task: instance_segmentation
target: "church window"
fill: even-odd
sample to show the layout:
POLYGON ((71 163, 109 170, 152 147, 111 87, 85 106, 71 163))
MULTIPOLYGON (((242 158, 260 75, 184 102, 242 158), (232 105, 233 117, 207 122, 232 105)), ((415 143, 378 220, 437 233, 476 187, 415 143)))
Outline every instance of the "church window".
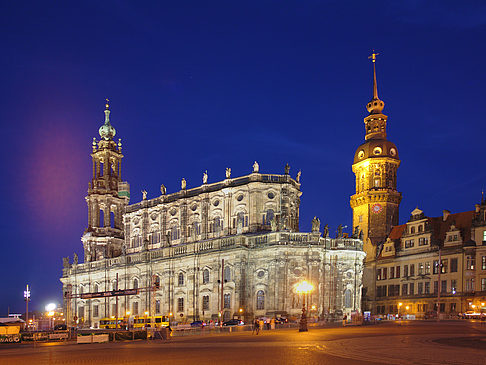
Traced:
POLYGON ((137 278, 136 277, 133 281, 133 289, 138 289, 139 283, 137 278))
POLYGON ((183 312, 184 310, 184 299, 185 298, 181 297, 179 298, 178 299, 178 312, 183 312))
POLYGON ((226 266, 224 269, 224 281, 227 282, 231 281, 231 271, 230 267, 226 266))
POLYGON ((224 294, 224 306, 225 310, 227 307, 227 309, 231 308, 231 294, 224 294))
POLYGON ((202 309, 205 310, 209 310, 209 295, 205 295, 207 296, 203 296, 202 305, 202 309))
POLYGON ((155 305, 155 311, 157 314, 161 313, 161 304, 160 300, 156 300, 155 305))
POLYGON ((137 302, 133 302, 132 308, 133 314, 134 315, 138 315, 139 311, 139 303, 137 302))
POLYGON ((98 283, 95 283, 94 286, 94 293, 98 293, 99 289, 99 287, 98 283))
POLYGON ((245 221, 245 216, 243 212, 239 212, 237 216, 237 226, 245 227, 247 224, 247 218, 245 221), (246 225, 245 223, 246 220, 246 225))
POLYGON ((346 289, 344 293, 344 306, 347 308, 351 308, 351 291, 350 289, 346 289))
POLYGON ((171 231, 171 240, 175 240, 179 239, 180 234, 179 231, 179 227, 176 225, 172 225, 171 228, 170 233, 171 231))
POLYGON ((203 272, 203 284, 205 284, 209 283, 210 279, 210 273, 208 269, 205 269, 203 272))
POLYGON ((98 305, 94 305, 93 308, 93 316, 95 317, 99 317, 99 307, 98 305))
POLYGON ((81 284, 79 287, 79 294, 83 294, 83 287, 81 284))
POLYGON ((115 215, 113 211, 111 211, 110 214, 110 226, 111 228, 115 228, 115 215))
POLYGON ((256 300, 256 309, 259 310, 263 310, 265 307, 265 294, 263 290, 259 290, 257 293, 256 300))
POLYGON ((153 231, 150 236, 150 243, 152 244, 156 244, 160 243, 161 234, 160 231, 153 231))
POLYGON ((101 208, 99 216, 100 219, 99 220, 99 227, 104 227, 104 212, 101 208))
POLYGON ((178 278, 178 284, 179 286, 183 286, 184 284, 184 275, 183 273, 179 273, 178 278))
POLYGON ((100 162, 99 165, 99 172, 98 176, 101 177, 103 176, 104 172, 104 166, 103 162, 100 162))
POLYGON ((270 225, 272 220, 274 219, 274 211, 272 209, 268 209, 266 213, 266 217, 265 222, 266 225, 270 225))
POLYGON ((78 314, 79 318, 84 318, 84 306, 80 306, 78 309, 78 314))
POLYGON ((193 224, 194 228, 194 234, 196 235, 200 235, 201 233, 201 226, 199 222, 197 221, 196 220, 193 224))

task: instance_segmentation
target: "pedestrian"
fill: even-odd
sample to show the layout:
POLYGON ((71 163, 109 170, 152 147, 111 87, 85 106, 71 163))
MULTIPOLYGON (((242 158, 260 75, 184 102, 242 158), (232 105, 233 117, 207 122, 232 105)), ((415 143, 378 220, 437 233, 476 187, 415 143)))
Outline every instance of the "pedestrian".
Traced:
POLYGON ((343 319, 343 327, 347 326, 346 325, 347 320, 347 316, 348 315, 344 314, 343 319))
POLYGON ((253 329, 252 334, 256 332, 256 336, 257 335, 259 334, 260 326, 259 322, 256 318, 253 325, 253 329))

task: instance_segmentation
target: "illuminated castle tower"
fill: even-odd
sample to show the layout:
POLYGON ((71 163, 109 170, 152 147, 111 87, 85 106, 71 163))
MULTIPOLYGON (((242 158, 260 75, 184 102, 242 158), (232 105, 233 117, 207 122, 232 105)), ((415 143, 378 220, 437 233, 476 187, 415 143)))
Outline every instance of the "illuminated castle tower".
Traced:
POLYGON ((384 242, 393 225, 398 225, 399 206, 402 196, 397 190, 397 172, 400 162, 396 145, 386 139, 386 130, 387 116, 381 113, 385 103, 378 98, 375 63, 377 54, 373 53, 370 57, 373 65, 373 99, 366 105, 369 115, 364 118, 365 130, 365 142, 357 148, 354 158, 352 169, 356 177, 356 193, 350 198, 350 204, 353 210, 353 225, 363 231, 364 249, 367 255, 366 260, 370 261, 375 259, 377 245, 384 242))
POLYGON ((117 144, 113 139, 116 133, 110 122, 110 112, 107 98, 104 124, 99 128, 100 142, 93 138, 92 150, 93 174, 92 180, 89 184, 88 194, 86 200, 88 207, 88 226, 82 238, 85 262, 98 260, 103 258, 119 256, 122 252, 123 238, 123 217, 124 209, 129 201, 129 184, 121 181, 121 161, 123 157, 121 150, 121 139, 117 144))

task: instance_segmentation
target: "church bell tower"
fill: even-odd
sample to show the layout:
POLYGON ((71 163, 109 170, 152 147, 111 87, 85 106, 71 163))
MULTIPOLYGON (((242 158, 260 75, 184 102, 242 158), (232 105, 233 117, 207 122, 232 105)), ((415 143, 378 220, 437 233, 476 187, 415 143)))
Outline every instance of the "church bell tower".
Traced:
POLYGON ((93 139, 91 156, 93 165, 92 170, 92 179, 89 185, 86 201, 88 206, 88 225, 82 238, 84 249, 84 261, 89 262, 121 255, 123 243, 123 215, 125 207, 129 201, 129 185, 121 180, 121 163, 123 156, 121 152, 121 140, 116 143, 113 139, 116 133, 115 128, 111 125, 109 105, 107 99, 105 112, 105 121, 99 130, 100 140, 93 139))
POLYGON ((378 96, 376 73, 376 58, 377 54, 373 52, 370 57, 373 67, 373 98, 366 106, 369 115, 364 118, 365 130, 365 142, 357 148, 352 168, 356 178, 356 193, 351 196, 350 203, 353 213, 353 225, 363 232, 364 250, 367 254, 366 261, 373 261, 377 253, 376 249, 379 244, 384 242, 392 227, 398 224, 399 205, 402 197, 401 193, 397 191, 397 170, 400 164, 397 147, 392 142, 387 140, 386 130, 387 116, 382 113, 385 104, 378 96))

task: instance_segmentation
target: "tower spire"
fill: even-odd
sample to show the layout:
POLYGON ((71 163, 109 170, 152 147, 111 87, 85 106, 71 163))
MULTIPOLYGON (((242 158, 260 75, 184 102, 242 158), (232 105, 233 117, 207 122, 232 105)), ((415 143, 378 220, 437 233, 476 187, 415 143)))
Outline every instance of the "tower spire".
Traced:
POLYGON ((376 50, 373 50, 371 55, 367 58, 372 60, 373 68, 373 97, 371 101, 367 104, 367 109, 370 114, 377 114, 381 113, 384 107, 384 102, 379 99, 378 94, 377 86, 376 69, 376 56, 380 55, 374 51, 376 50))
POLYGON ((105 116, 104 126, 103 124, 99 129, 99 133, 102 139, 107 140, 111 140, 115 136, 116 132, 115 128, 110 124, 110 115, 111 111, 109 109, 109 100, 110 99, 106 98, 105 111, 104 110, 105 116))

